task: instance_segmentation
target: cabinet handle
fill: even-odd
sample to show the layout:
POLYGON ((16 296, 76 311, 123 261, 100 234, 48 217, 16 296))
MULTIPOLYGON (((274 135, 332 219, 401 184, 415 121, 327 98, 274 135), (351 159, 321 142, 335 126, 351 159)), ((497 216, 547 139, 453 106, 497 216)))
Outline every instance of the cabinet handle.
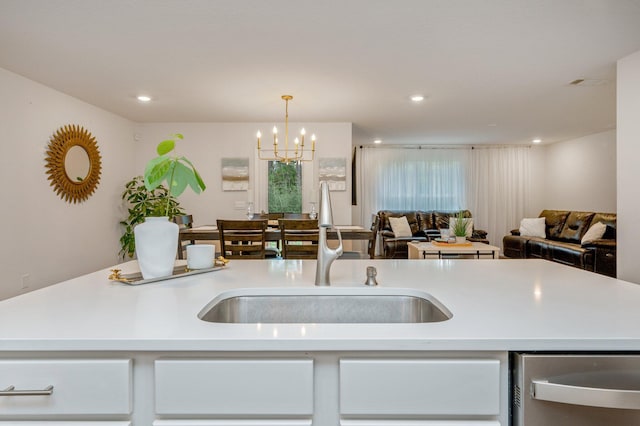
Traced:
POLYGON ((45 396, 53 394, 53 385, 48 386, 44 389, 40 390, 16 390, 15 386, 11 385, 5 389, 0 391, 0 396, 45 396))
POLYGON ((587 406, 620 409, 640 409, 640 390, 616 389, 602 387, 589 387, 558 383, 553 383, 546 380, 532 380, 531 395, 532 399, 587 406))
POLYGON ((607 253, 606 252, 605 257, 611 258, 614 257, 614 254, 612 253, 607 253))

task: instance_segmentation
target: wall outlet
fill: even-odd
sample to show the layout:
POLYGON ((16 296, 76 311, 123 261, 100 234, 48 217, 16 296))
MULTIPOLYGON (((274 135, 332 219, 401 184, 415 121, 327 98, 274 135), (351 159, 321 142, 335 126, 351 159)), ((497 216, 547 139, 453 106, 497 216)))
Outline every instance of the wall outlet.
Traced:
POLYGON ((30 285, 30 274, 23 274, 21 278, 21 289, 28 289, 30 285))

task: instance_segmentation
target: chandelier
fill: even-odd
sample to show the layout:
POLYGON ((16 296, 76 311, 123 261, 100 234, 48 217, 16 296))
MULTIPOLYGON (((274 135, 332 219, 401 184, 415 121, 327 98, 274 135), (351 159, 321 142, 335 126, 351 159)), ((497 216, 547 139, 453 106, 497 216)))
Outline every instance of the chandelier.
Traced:
POLYGON ((305 129, 300 130, 300 138, 296 137, 291 147, 289 147, 288 132, 288 102, 294 98, 290 95, 282 95, 281 97, 285 102, 285 121, 284 148, 279 144, 278 135, 278 130, 276 126, 273 127, 273 148, 265 148, 261 147, 261 132, 257 131, 257 141, 258 159, 265 160, 278 161, 287 164, 290 162, 298 162, 313 161, 315 152, 315 144, 316 138, 313 133, 311 137, 311 149, 305 149, 305 129))

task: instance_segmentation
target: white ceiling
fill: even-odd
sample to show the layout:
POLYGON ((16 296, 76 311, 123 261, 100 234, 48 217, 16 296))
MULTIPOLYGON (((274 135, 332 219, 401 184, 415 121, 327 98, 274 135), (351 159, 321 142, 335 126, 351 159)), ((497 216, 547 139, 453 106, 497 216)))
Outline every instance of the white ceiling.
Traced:
POLYGON ((485 144, 528 143, 537 136, 550 143, 615 128, 615 61, 640 49, 640 0, 171 0, 0 0, 0 67, 36 81, 137 122, 283 122, 284 113, 283 93, 295 96, 289 107, 289 120, 295 122, 353 122, 355 143, 370 143, 376 137, 393 144, 485 144), (570 86, 569 82, 581 78, 605 83, 593 86, 570 86), (411 104, 408 96, 421 92, 427 99, 420 105, 411 104), (151 104, 140 104, 135 97, 142 92, 155 98, 151 104))

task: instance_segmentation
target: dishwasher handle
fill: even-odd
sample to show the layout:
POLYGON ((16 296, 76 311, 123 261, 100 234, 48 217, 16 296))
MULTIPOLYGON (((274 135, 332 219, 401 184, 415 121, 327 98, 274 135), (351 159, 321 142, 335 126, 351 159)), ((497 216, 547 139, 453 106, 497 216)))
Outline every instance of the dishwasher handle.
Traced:
POLYGON ((640 410, 640 390, 615 389, 600 387, 590 387, 550 382, 544 379, 542 380, 532 380, 531 389, 531 396, 533 399, 586 406, 619 409, 629 409, 640 410))

